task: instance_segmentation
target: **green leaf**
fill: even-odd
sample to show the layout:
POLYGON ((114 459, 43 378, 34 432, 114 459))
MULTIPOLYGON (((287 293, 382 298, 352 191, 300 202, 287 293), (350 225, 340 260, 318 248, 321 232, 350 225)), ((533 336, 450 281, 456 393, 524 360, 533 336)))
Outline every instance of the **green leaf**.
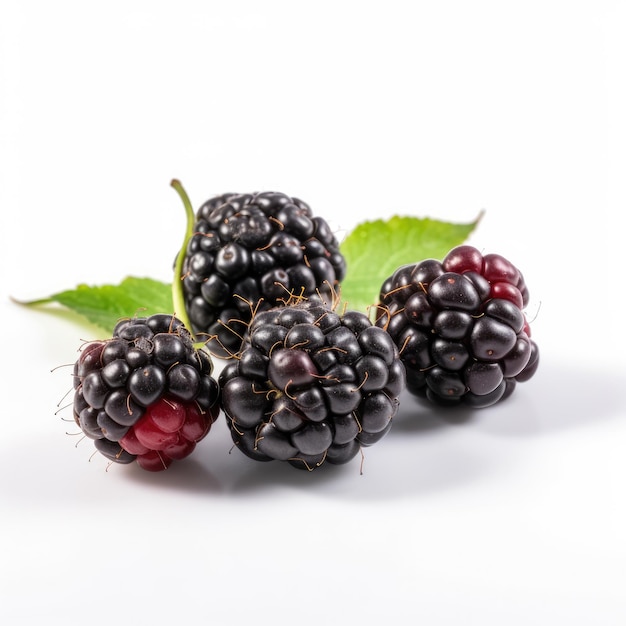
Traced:
POLYGON ((341 285, 341 300, 350 308, 369 313, 371 308, 376 305, 382 284, 397 268, 429 258, 442 259, 450 249, 464 242, 477 225, 482 216, 482 211, 475 220, 469 223, 458 224, 426 218, 394 216, 387 220, 379 220, 364 222, 356 226, 342 242, 340 248, 346 260, 347 266, 347 274, 341 285))
POLYGON ((90 322, 110 334, 118 320, 127 317, 150 315, 156 313, 174 313, 172 301, 172 289, 170 284, 148 278, 143 278, 128 276, 118 285, 109 284, 97 286, 81 284, 74 289, 63 291, 42 299, 27 301, 15 301, 20 304, 31 307, 58 304, 78 314, 90 322))

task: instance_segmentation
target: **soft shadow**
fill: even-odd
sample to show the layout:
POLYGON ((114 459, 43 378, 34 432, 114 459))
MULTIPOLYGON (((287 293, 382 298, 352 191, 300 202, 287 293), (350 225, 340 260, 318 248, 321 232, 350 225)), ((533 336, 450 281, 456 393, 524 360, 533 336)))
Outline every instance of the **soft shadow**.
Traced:
MULTIPOLYGON (((229 491, 234 494, 247 494, 261 490, 298 490, 303 489, 324 491, 344 474, 347 466, 334 466, 330 464, 324 464, 311 471, 294 467, 288 463, 279 461, 259 462, 245 458, 244 460, 246 467, 239 463, 239 471, 233 475, 234 480, 229 481, 229 491)), ((237 449, 233 453, 241 454, 237 449)), ((357 466, 360 461, 356 460, 357 466)))
POLYGON ((223 491, 222 487, 219 482, 206 466, 198 460, 191 456, 188 458, 174 462, 165 471, 153 472, 145 471, 135 463, 130 464, 125 470, 125 479, 138 483, 143 487, 154 488, 160 490, 166 489, 181 493, 194 493, 208 495, 217 495, 223 491))
POLYGON ((394 419, 393 427, 389 433, 388 437, 398 437, 417 436, 441 429, 447 426, 464 426, 477 416, 478 410, 461 405, 452 407, 434 405, 422 398, 414 396, 406 391, 400 396, 400 407, 394 419))
POLYGON ((475 427, 483 433, 505 437, 557 436, 560 432, 576 428, 592 428, 599 423, 626 418, 626 375, 617 372, 599 369, 579 369, 561 363, 545 362, 533 378, 517 388, 515 394, 497 410, 485 412, 475 422, 475 427))
POLYGON ((555 435, 567 429, 584 427, 591 428, 599 422, 626 417, 626 404, 623 393, 625 379, 614 373, 600 370, 581 370, 545 359, 536 375, 529 381, 519 384, 509 398, 491 407, 480 409, 461 407, 435 407, 406 393, 401 398, 401 406, 389 435, 372 447, 364 449, 363 473, 360 456, 344 466, 325 465, 311 472, 300 471, 282 462, 259 463, 245 457, 235 449, 232 454, 242 456, 221 467, 226 494, 239 495, 285 489, 353 500, 386 500, 464 487, 496 472, 500 475, 515 469, 524 456, 530 438, 555 435), (507 437, 512 445, 503 446, 494 441, 494 437, 507 437))
MULTIPOLYGON (((212 432, 208 435, 204 454, 212 471, 222 486, 223 493, 235 495, 259 492, 265 494, 269 491, 281 490, 318 489, 323 490, 346 471, 346 467, 352 467, 351 474, 355 473, 354 466, 351 462, 341 467, 327 463, 310 471, 295 467, 284 461, 258 461, 250 458, 240 451, 233 443, 222 415, 219 421, 215 423, 212 432)), ((355 460, 358 475, 359 456, 355 460)))
POLYGON ((386 500, 442 490, 466 484, 489 472, 495 459, 486 456, 478 450, 470 450, 455 440, 443 437, 443 430, 434 435, 441 445, 436 444, 430 436, 426 438, 383 440, 374 446, 363 450, 364 458, 358 456, 349 463, 339 466, 327 464, 309 472, 296 469, 283 462, 260 463, 247 459, 247 467, 229 476, 226 492, 233 496, 267 495, 276 491, 290 491, 319 496, 323 498, 333 497, 343 500, 386 500))
POLYGON ((418 436, 440 429, 463 427, 510 437, 541 435, 583 426, 592 426, 603 420, 626 417, 626 398, 623 390, 626 385, 626 376, 620 376, 614 372, 575 369, 562 363, 544 362, 531 380, 518 384, 510 397, 490 407, 479 409, 474 409, 462 406, 450 407, 435 406, 405 392, 401 398, 401 406, 388 437, 418 436))
POLYGON ((210 466, 223 487, 223 496, 251 498, 254 494, 264 498, 277 493, 300 493, 325 498, 332 497, 344 500, 384 500, 435 491, 465 484, 490 471, 494 459, 462 443, 463 435, 455 436, 439 426, 426 427, 423 420, 417 430, 411 427, 399 436, 392 436, 393 429, 381 440, 344 465, 325 464, 311 471, 295 468, 286 462, 278 461, 261 462, 250 459, 230 444, 229 452, 225 453, 224 432, 216 433, 210 445, 214 448, 210 461, 210 466))

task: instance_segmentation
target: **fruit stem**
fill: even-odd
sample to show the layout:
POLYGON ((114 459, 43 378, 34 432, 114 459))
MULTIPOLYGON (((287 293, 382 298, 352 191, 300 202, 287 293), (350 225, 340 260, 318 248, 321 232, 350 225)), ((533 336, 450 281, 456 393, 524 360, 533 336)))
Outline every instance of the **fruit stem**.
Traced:
POLYGON ((183 323, 192 336, 194 343, 197 343, 187 312, 183 290, 183 266, 189 241, 194 233, 195 216, 191 202, 187 193, 179 180, 173 179, 170 184, 176 191, 182 200, 186 214, 186 227, 185 234, 182 246, 176 258, 174 269, 174 277, 172 283, 172 297, 175 314, 183 323))

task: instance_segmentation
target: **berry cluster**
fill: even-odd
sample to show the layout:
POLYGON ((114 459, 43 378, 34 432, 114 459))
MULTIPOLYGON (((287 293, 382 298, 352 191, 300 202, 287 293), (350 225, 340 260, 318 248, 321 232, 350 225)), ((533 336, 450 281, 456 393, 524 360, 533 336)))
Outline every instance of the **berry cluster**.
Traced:
POLYGON ((266 192, 253 194, 227 194, 216 197, 203 204, 197 212, 193 235, 188 243, 182 268, 184 299, 193 332, 208 336, 207 345, 214 354, 221 357, 236 354, 241 347, 242 337, 254 312, 276 306, 293 295, 302 296, 317 294, 328 297, 344 277, 346 266, 335 236, 324 219, 314 215, 307 203, 278 192, 266 192))
POLYGON ((464 403, 473 407, 487 407, 510 395, 518 382, 526 381, 536 372, 539 359, 538 347, 530 337, 530 328, 524 312, 529 295, 522 273, 509 261, 498 254, 482 254, 473 246, 463 245, 452 249, 441 262, 431 259, 399 268, 382 284, 377 325, 387 330, 397 346, 407 370, 407 387, 410 392, 434 402, 448 404, 464 403))
POLYGON ((189 456, 223 410, 232 441, 247 456, 258 461, 281 461, 310 472, 325 464, 347 464, 364 448, 381 440, 391 428, 403 390, 437 404, 488 407, 511 395, 517 384, 533 377, 540 359, 525 312, 530 297, 522 273, 508 259, 463 244, 451 250, 442 260, 428 259, 400 267, 381 284, 374 322, 363 312, 336 308, 347 265, 328 223, 300 200, 277 192, 217 195, 195 212, 179 181, 172 181, 187 210, 187 235, 175 262, 172 301, 185 320, 164 314, 118 321, 110 339, 85 344, 74 366, 74 420, 100 453, 114 463, 136 463, 148 471, 164 470, 175 460, 189 456), (228 360, 215 381, 210 353, 228 360), (209 350, 196 348, 196 340, 203 342, 209 350))
POLYGON ((405 385, 405 368, 388 333, 372 324, 365 314, 353 311, 339 315, 317 297, 261 312, 253 318, 240 357, 225 366, 219 380, 222 393, 222 404, 234 443, 248 456, 259 461, 283 460, 300 469, 314 470, 325 462, 339 465, 348 462, 365 446, 373 445, 388 432, 399 404, 398 397, 405 385))
POLYGON ((219 414, 219 390, 216 380, 211 376, 213 364, 206 352, 195 349, 189 333, 180 320, 170 315, 159 314, 148 317, 124 320, 118 323, 111 339, 86 343, 74 365, 74 394, 73 407, 74 419, 85 435, 94 441, 95 448, 112 462, 129 463, 135 460, 144 470, 155 471, 166 469, 173 461, 188 456, 207 433, 219 414))

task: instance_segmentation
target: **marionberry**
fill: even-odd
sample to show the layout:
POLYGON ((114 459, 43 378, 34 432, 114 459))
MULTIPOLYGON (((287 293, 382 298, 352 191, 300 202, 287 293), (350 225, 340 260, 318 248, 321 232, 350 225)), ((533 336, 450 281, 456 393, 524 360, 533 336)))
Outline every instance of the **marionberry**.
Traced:
POLYGON ((293 295, 304 296, 319 294, 328 299, 337 290, 345 274, 346 265, 335 237, 326 221, 313 213, 309 205, 299 199, 276 191, 250 194, 225 194, 211 199, 203 204, 196 213, 193 233, 187 244, 182 265, 182 282, 185 305, 193 332, 206 341, 207 346, 215 356, 226 357, 238 354, 242 346, 242 338, 254 313, 281 305, 293 295))
POLYGON ((530 379, 538 368, 539 352, 537 345, 530 337, 531 333, 525 310, 529 300, 529 293, 522 274, 509 260, 498 254, 483 254, 473 246, 461 245, 451 250, 442 261, 430 259, 398 268, 381 286, 376 327, 384 328, 399 350, 400 357, 406 368, 407 389, 413 394, 441 404, 466 404, 473 407, 489 406, 511 395, 517 383, 530 379))
POLYGON ((170 315, 157 314, 149 317, 126 319, 118 323, 110 339, 86 343, 74 365, 74 419, 85 435, 94 441, 95 448, 113 463, 131 463, 135 461, 144 469, 151 471, 165 470, 173 461, 187 457, 208 432, 220 411, 218 384, 212 376, 213 364, 208 354, 194 346, 191 336, 180 320, 170 315))
POLYGON ((284 460, 296 468, 312 471, 325 463, 344 464, 354 458, 362 448, 378 441, 388 432, 399 405, 398 398, 405 386, 405 368, 394 343, 384 330, 375 326, 364 314, 349 311, 340 316, 320 299, 312 297, 261 312, 253 318, 239 359, 230 363, 222 370, 219 380, 222 391, 222 405, 233 441, 243 453, 258 461, 284 460))

